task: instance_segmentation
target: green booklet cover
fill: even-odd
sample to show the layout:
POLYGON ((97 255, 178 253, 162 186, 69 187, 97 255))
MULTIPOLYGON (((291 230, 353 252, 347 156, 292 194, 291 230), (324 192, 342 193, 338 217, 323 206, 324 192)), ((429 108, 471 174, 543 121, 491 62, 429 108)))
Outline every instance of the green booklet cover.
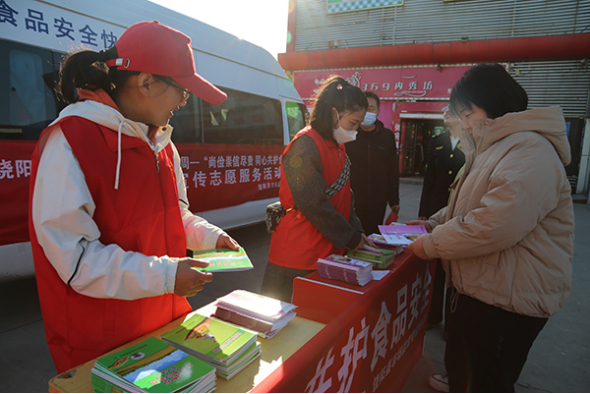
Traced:
POLYGON ((254 333, 220 320, 194 313, 189 319, 188 319, 178 326, 162 335, 162 340, 192 355, 212 364, 226 366, 230 364, 246 350, 256 341, 257 335, 254 333))
POLYGON ((195 268, 200 271, 205 272, 224 272, 248 270, 254 268, 244 249, 241 246, 239 250, 221 249, 212 249, 200 251, 193 251, 193 258, 203 261, 208 262, 210 266, 203 268, 195 268))
POLYGON ((111 384, 125 391, 137 391, 159 393, 183 391, 197 388, 201 385, 208 386, 211 380, 215 379, 214 368, 208 364, 154 337, 150 337, 144 341, 115 353, 98 359, 92 371, 95 388, 102 391, 111 384))

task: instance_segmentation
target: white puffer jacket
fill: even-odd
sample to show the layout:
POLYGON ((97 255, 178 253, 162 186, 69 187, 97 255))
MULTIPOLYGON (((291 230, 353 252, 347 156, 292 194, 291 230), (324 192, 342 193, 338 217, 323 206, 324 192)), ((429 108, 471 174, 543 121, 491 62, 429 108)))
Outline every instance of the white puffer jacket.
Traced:
POLYGON ((546 317, 553 315, 561 308, 570 293, 573 255, 574 218, 570 187, 563 167, 570 162, 570 149, 566 134, 566 128, 560 107, 549 107, 508 114, 494 120, 488 119, 475 122, 472 135, 462 130, 461 141, 466 154, 465 170, 457 182, 450 204, 430 218, 429 223, 434 227, 433 232, 425 237, 424 248, 428 256, 442 259, 447 276, 447 284, 453 286, 461 293, 506 310, 529 316, 546 317))
MULTIPOLYGON (((131 300, 174 292, 178 259, 166 256, 147 256, 140 253, 125 251, 115 244, 105 245, 99 242, 100 232, 93 218, 95 206, 80 166, 57 122, 66 116, 79 116, 104 126, 114 131, 143 140, 156 152, 163 150, 170 141, 172 126, 167 126, 159 129, 155 135, 155 143, 147 138, 148 126, 127 119, 115 109, 98 101, 87 100, 68 105, 55 122, 41 154, 32 207, 34 227, 39 242, 49 260, 65 283, 76 273, 69 285, 78 293, 95 298, 111 298, 131 300)), ((189 211, 185 185, 178 153, 174 147, 174 159, 180 207, 186 235, 187 248, 194 250, 215 248, 218 237, 225 232, 189 211)))

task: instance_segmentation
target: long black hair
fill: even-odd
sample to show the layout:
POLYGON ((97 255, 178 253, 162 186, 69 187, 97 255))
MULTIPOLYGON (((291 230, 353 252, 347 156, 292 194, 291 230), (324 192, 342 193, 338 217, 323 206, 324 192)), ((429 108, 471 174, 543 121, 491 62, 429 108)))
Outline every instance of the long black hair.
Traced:
POLYGON ((349 83, 343 78, 339 76, 330 76, 322 85, 318 91, 316 100, 313 106, 310 125, 326 139, 333 139, 333 121, 332 108, 336 108, 337 112, 341 114, 346 111, 353 112, 368 108, 368 101, 361 89, 349 83))
POLYGON ((110 68, 104 63, 108 60, 118 58, 116 47, 114 46, 105 51, 98 52, 90 50, 82 50, 65 55, 61 63, 58 81, 56 88, 57 94, 62 97, 68 103, 72 103, 78 101, 77 88, 84 88, 92 90, 102 89, 112 97, 118 86, 122 86, 130 76, 139 74, 139 72, 131 71, 119 71, 114 68, 110 68))
POLYGON ((473 104, 480 108, 484 109, 489 117, 493 119, 504 115, 511 112, 518 112, 526 110, 528 103, 528 97, 526 92, 518 82, 512 78, 502 65, 495 63, 482 63, 468 70, 460 80, 454 85, 450 98, 450 108, 453 113, 459 116, 462 110, 467 109, 471 109, 473 104))

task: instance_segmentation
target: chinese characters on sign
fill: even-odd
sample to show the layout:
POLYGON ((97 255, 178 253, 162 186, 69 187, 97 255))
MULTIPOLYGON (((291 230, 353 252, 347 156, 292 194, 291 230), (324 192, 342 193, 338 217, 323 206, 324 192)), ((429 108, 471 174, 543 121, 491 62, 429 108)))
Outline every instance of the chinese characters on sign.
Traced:
POLYGON ((24 0, 14 1, 0 0, 0 24, 8 36, 20 36, 19 42, 27 37, 27 41, 42 40, 45 46, 59 47, 63 50, 67 49, 69 44, 81 44, 91 49, 101 50, 109 48, 114 45, 120 32, 114 32, 111 27, 101 22, 80 16, 65 10, 60 12, 58 8, 47 6, 43 4, 24 0), (58 40, 60 44, 55 44, 58 40))
POLYGON ((348 82, 364 91, 371 91, 377 94, 381 99, 396 100, 448 100, 453 86, 467 70, 470 66, 448 66, 442 67, 428 66, 420 67, 396 67, 372 69, 307 71, 298 71, 294 72, 295 87, 303 98, 308 100, 312 98, 321 84, 331 75, 342 75, 348 82))
POLYGON ((31 169, 31 160, 7 160, 0 157, 0 180, 7 179, 19 178, 24 177, 29 177, 31 169))
MULTIPOLYGON (((204 188, 209 186, 213 187, 223 185, 231 185, 239 183, 246 183, 257 182, 259 190, 270 188, 278 188, 280 176, 280 155, 258 155, 214 155, 204 156, 202 161, 206 163, 207 170, 199 170, 195 171, 191 179, 192 182, 188 182, 189 177, 189 173, 184 174, 187 181, 187 187, 204 188)), ((182 169, 189 170, 191 162, 189 156, 184 156, 180 158, 182 169)), ((199 162, 193 162, 193 164, 199 164, 199 162)))
POLYGON ((408 277, 396 281, 392 290, 384 294, 365 310, 363 316, 357 316, 352 326, 341 334, 330 349, 318 360, 313 375, 307 381, 304 392, 324 392, 328 391, 343 392, 381 392, 390 387, 394 379, 402 379, 399 369, 405 365, 407 353, 418 346, 416 339, 425 328, 432 284, 433 265, 426 263, 408 273, 408 277))
POLYGON ((198 212, 237 205, 244 202, 277 197, 281 179, 280 162, 283 146, 265 145, 266 146, 212 145, 177 144, 181 160, 181 165, 184 175, 187 192, 193 211, 198 212))

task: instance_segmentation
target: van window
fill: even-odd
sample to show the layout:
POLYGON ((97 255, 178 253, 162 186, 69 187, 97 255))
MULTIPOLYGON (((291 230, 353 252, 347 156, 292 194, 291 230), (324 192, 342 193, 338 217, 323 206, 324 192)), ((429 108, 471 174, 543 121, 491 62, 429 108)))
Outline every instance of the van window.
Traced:
POLYGON ((26 139, 33 140, 37 139, 42 129, 46 127, 57 115, 55 98, 53 92, 54 76, 53 55, 51 51, 10 42, 2 41, 0 45, 1 52, 9 54, 0 61, 1 69, 8 70, 8 73, 0 75, 1 102, 5 103, 0 110, 0 139, 26 139))
POLYGON ((283 145, 283 130, 280 101, 227 88, 221 88, 228 96, 227 100, 221 105, 215 105, 202 101, 203 108, 202 117, 205 143, 234 144, 283 145))
POLYGON ((172 139, 173 143, 202 143, 202 127, 200 123, 199 109, 201 99, 191 94, 185 106, 176 111, 170 120, 170 124, 173 128, 172 139))
POLYGON ((304 104, 288 101, 285 104, 289 128, 289 132, 290 140, 294 138, 297 133, 306 126, 307 118, 307 109, 304 104))

